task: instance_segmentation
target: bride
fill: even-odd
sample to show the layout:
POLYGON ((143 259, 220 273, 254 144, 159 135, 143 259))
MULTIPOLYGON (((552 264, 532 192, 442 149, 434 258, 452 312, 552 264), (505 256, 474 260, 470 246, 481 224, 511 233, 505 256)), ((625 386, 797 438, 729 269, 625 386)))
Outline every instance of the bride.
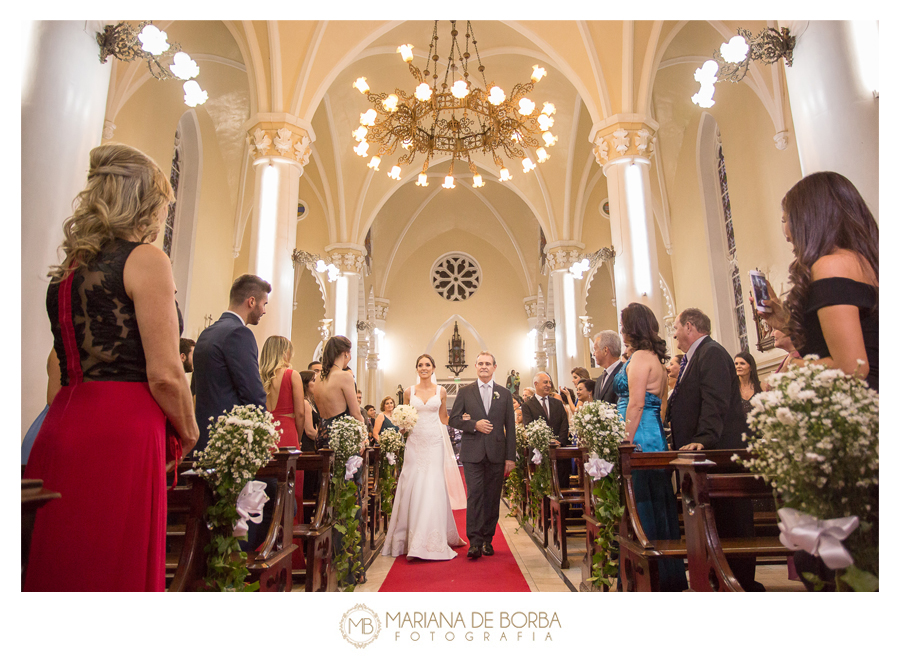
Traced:
POLYGON ((464 509, 466 505, 464 490, 445 424, 448 420, 445 390, 431 381, 436 364, 431 356, 424 354, 417 359, 418 384, 405 390, 403 395, 417 411, 418 419, 407 440, 402 471, 399 478, 389 525, 382 554, 395 557, 406 554, 408 560, 414 557, 432 560, 450 560, 458 554, 450 547, 466 545, 459 535, 451 509, 464 509))

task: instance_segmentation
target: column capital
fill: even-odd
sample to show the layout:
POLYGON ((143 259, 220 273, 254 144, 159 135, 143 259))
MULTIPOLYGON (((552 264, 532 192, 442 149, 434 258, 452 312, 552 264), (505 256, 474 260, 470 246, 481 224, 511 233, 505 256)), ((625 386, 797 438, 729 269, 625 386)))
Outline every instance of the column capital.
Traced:
POLYGON ((308 163, 311 152, 311 143, 316 139, 312 126, 298 118, 287 114, 257 114, 244 124, 251 156, 258 160, 268 156, 280 156, 294 162, 298 163, 301 169, 308 163))
POLYGON ((349 243, 334 243, 325 247, 326 256, 325 261, 333 264, 343 272, 360 274, 362 272, 365 262, 365 248, 361 245, 349 243))
POLYGON ((374 298, 375 310, 375 316, 376 320, 386 320, 386 316, 389 309, 390 303, 389 299, 379 298, 374 298))
POLYGON ((533 319, 537 318, 538 312, 538 296, 530 296, 523 299, 523 304, 525 309, 526 315, 528 319, 533 319))
POLYGON ((579 247, 572 243, 571 245, 557 246, 548 249, 547 256, 547 264, 551 272, 562 270, 566 270, 577 262, 581 261, 585 257, 582 251, 583 245, 579 247))
POLYGON ((649 160, 655 151, 656 135, 659 124, 651 118, 633 114, 613 115, 593 126, 591 131, 594 154, 597 162, 602 166, 620 159, 632 159, 639 157, 649 160))

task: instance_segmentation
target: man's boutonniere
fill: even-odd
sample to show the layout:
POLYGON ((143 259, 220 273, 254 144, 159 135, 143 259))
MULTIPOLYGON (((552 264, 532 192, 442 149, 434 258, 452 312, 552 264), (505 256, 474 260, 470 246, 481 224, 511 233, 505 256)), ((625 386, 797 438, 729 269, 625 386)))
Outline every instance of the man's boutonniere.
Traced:
POLYGON ((499 399, 499 393, 495 391, 493 394, 493 399, 499 399))

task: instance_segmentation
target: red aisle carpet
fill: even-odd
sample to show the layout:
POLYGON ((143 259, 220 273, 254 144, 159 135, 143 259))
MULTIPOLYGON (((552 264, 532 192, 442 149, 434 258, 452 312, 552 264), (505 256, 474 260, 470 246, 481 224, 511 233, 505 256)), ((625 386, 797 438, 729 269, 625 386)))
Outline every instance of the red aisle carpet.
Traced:
MULTIPOLYGON (((489 557, 483 556, 475 560, 465 557, 469 546, 456 547, 457 557, 450 560, 432 561, 415 558, 409 562, 404 555, 396 558, 379 591, 384 592, 513 592, 530 590, 498 525, 492 544, 496 553, 489 557)), ((454 516, 460 536, 465 540, 466 510, 454 510, 454 516)))

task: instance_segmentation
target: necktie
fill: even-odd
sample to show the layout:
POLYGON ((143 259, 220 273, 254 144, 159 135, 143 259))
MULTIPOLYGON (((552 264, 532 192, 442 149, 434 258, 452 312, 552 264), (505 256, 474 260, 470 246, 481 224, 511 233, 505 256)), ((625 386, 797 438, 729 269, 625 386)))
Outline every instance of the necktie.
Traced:
POLYGON ((487 384, 481 383, 481 391, 485 412, 488 413, 490 409, 491 403, 491 397, 490 393, 492 388, 491 384, 487 384))
POLYGON ((549 411, 548 398, 543 396, 542 401, 543 405, 546 415, 549 421, 549 415, 550 415, 549 411))
POLYGON ((672 393, 673 397, 677 391, 681 381, 684 373, 686 369, 687 362, 687 358, 685 356, 681 361, 679 369, 679 372, 675 387, 674 386, 672 393))

